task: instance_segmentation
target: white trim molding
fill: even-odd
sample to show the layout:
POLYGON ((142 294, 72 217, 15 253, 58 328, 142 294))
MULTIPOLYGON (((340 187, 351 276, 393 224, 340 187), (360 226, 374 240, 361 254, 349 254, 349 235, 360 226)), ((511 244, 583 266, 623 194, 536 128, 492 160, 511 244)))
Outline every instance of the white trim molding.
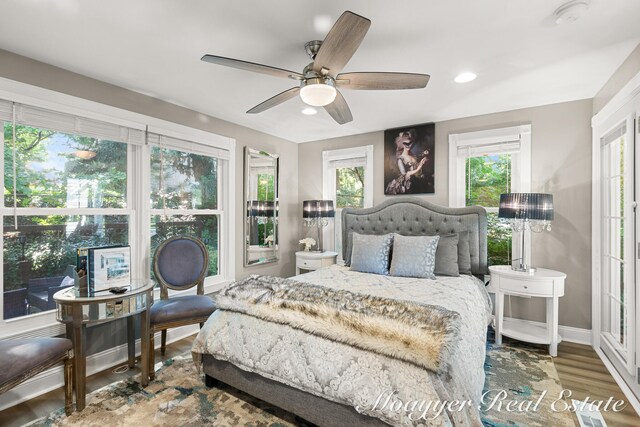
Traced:
MULTIPOLYGON (((335 169, 345 167, 364 166, 364 193, 363 208, 373 207, 373 161, 374 145, 368 145, 342 149, 330 150, 326 150, 322 152, 322 167, 323 199, 328 200, 333 200, 335 207, 336 203, 336 176, 335 169)), ((342 261, 342 252, 339 239, 341 223, 341 210, 336 207, 336 212, 334 220, 334 227, 325 227, 323 230, 323 240, 325 243, 325 249, 337 250, 338 254, 338 260, 342 261)))
MULTIPOLYGON (((617 351, 613 350, 609 339, 602 331, 604 321, 602 317, 603 297, 603 287, 602 278, 605 265, 603 261, 603 232, 604 214, 601 202, 603 195, 602 152, 601 148, 611 130, 624 124, 625 132, 621 132, 627 142, 633 134, 635 151, 633 160, 636 170, 640 164, 640 151, 637 147, 640 140, 640 127, 637 122, 640 115, 640 73, 637 73, 592 119, 592 238, 591 242, 592 252, 592 337, 593 347, 637 413, 640 414, 640 380, 638 358, 638 351, 640 351, 640 327, 637 307, 640 307, 640 288, 638 284, 637 274, 640 269, 637 253, 637 244, 640 240, 640 227, 631 227, 628 235, 635 237, 633 248, 629 247, 624 259, 635 259, 635 268, 625 270, 636 277, 625 278, 626 282, 635 284, 630 293, 636 295, 624 295, 632 301, 636 300, 634 305, 629 306, 628 316, 635 329, 629 337, 629 347, 626 359, 621 357, 617 351)), ((635 202, 640 194, 640 182, 636 172, 635 184, 635 202)), ((633 217, 636 224, 639 218, 640 211, 634 208, 633 213, 626 212, 625 216, 633 217)), ((633 206, 627 205, 626 209, 631 210, 633 206)))
POLYGON ((600 358, 607 369, 614 379, 617 384, 620 388, 623 393, 638 415, 640 415, 640 401, 631 390, 626 382, 620 375, 615 368, 611 362, 603 352, 600 348, 594 347, 595 351, 600 358))
MULTIPOLYGON (((502 153, 512 153, 511 172, 511 188, 513 192, 520 192, 527 193, 531 191, 531 156, 532 124, 498 128, 469 132, 453 133, 449 135, 449 185, 448 206, 453 207, 464 207, 466 203, 465 197, 466 193, 465 166, 467 157, 472 157, 502 153)), ((519 259, 521 255, 521 247, 518 243, 520 234, 513 232, 512 237, 512 259, 519 259)), ((526 229, 524 236, 526 248, 526 263, 530 264, 531 250, 531 231, 526 229)), ((491 213, 498 213, 498 206, 484 206, 491 213)))
POLYGON ((464 162, 466 158, 458 155, 459 148, 464 147, 468 148, 506 144, 513 142, 519 142, 520 146, 518 152, 522 160, 518 166, 518 172, 512 181, 518 192, 529 192, 531 188, 531 124, 461 133, 453 133, 449 135, 449 207, 464 207, 464 180, 459 180, 459 172, 464 169, 464 162))
POLYGON ((365 163, 365 177, 364 200, 364 208, 373 206, 373 157, 374 145, 363 146, 333 150, 326 150, 322 152, 323 166, 323 199, 331 199, 335 201, 335 178, 332 174, 333 180, 325 173, 329 170, 332 162, 343 161, 348 161, 354 159, 359 159, 363 158, 365 163))

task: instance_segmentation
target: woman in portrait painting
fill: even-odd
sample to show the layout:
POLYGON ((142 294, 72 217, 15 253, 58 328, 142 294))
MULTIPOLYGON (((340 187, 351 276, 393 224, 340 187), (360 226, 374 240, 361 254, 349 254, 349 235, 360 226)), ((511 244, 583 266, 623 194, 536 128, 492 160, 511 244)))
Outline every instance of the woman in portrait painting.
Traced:
POLYGON ((387 172, 394 177, 385 187, 385 194, 392 195, 411 193, 418 193, 433 192, 428 190, 428 178, 425 170, 425 165, 429 162, 431 153, 428 147, 416 147, 417 139, 417 132, 415 128, 399 131, 393 142, 395 146, 395 168, 390 171, 385 171, 385 178, 387 178, 387 172), (419 148, 417 154, 415 148, 419 148))

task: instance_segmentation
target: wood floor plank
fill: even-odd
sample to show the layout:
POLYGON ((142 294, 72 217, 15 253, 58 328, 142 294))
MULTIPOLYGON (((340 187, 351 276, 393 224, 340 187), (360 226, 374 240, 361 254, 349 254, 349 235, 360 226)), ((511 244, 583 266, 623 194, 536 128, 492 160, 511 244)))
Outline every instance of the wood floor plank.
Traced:
POLYGON ((558 349, 558 357, 554 358, 554 364, 562 385, 566 390, 571 390, 575 399, 583 400, 587 397, 598 400, 607 400, 611 395, 614 399, 627 401, 627 406, 622 412, 602 411, 603 418, 609 427, 636 427, 640 425, 640 418, 633 408, 628 402, 624 394, 604 365, 595 351, 590 346, 563 342, 558 349))

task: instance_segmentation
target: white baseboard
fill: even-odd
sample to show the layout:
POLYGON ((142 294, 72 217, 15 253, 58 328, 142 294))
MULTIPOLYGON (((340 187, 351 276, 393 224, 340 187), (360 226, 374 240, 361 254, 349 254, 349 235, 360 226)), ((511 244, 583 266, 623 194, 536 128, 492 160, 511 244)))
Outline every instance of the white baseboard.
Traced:
MULTIPOLYGON (((64 382, 62 365, 50 369, 24 382, 0 396, 0 411, 63 386, 64 382)), ((126 343, 110 349, 88 356, 86 360, 86 370, 88 376, 128 361, 128 347, 126 343)), ((167 343, 174 342, 198 332, 198 325, 191 325, 167 330, 167 343)), ((156 348, 160 348, 160 334, 158 332, 155 340, 156 348)), ((140 339, 136 340, 136 354, 140 354, 140 339)), ((60 393, 64 393, 61 388, 60 393)))
POLYGON ((632 406, 638 415, 640 415, 640 402, 619 373, 617 371, 607 357, 600 348, 594 347, 595 352, 596 352, 609 372, 612 376, 624 394, 628 401, 632 406))
MULTIPOLYGON (((564 341, 581 344, 592 346, 592 333, 590 329, 584 329, 560 325, 559 328, 559 334, 562 338, 562 341, 564 341)), ((539 322, 505 317, 504 320, 509 320, 510 322, 517 323, 528 324, 538 326, 545 326, 545 322, 539 322)))

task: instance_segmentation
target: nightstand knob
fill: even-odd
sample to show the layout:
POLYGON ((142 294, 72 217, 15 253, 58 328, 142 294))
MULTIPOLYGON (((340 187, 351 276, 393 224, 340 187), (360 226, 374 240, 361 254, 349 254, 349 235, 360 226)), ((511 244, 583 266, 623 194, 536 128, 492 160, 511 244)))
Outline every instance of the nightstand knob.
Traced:
POLYGON ((524 289, 528 289, 528 285, 527 287, 525 284, 524 289))

